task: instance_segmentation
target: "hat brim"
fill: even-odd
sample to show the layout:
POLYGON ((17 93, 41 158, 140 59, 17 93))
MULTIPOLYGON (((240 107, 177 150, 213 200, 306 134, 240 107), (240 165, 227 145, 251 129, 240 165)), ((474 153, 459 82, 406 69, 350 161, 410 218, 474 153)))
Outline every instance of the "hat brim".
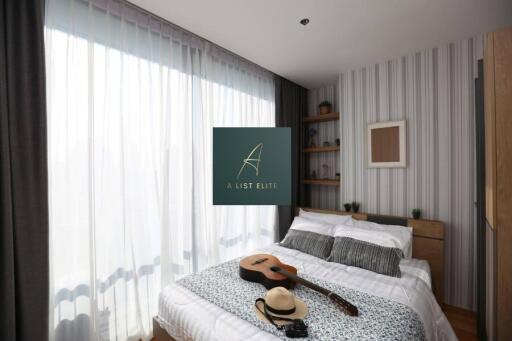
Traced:
MULTIPOLYGON (((295 297, 294 296, 295 306, 295 312, 291 314, 287 315, 283 315, 271 313, 272 316, 288 318, 289 319, 303 319, 307 316, 308 312, 308 308, 306 304, 301 300, 295 297)), ((261 320, 265 322, 270 323, 270 322, 265 316, 262 312, 264 309, 264 302, 260 301, 256 303, 254 307, 253 307, 256 313, 257 317, 261 320)), ((278 326, 291 323, 287 321, 282 321, 276 320, 275 322, 278 326)))

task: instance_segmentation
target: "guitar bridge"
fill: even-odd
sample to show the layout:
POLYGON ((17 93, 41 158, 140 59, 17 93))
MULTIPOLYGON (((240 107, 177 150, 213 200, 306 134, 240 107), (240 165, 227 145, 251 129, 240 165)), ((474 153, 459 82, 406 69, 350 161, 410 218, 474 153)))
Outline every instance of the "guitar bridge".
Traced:
POLYGON ((256 265, 264 262, 268 260, 268 258, 263 258, 259 259, 252 263, 251 265, 256 265))

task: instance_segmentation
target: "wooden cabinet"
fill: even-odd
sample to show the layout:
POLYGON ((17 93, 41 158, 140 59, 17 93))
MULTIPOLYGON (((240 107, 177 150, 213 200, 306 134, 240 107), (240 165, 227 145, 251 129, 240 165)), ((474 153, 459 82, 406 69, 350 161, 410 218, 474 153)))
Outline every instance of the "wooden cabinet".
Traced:
POLYGON ((485 124, 486 192, 486 218, 494 233, 495 243, 494 257, 495 261, 495 276, 494 280, 496 291, 495 307, 496 311, 496 335, 498 340, 512 340, 512 27, 488 34, 486 41, 486 47, 484 58, 485 124))
POLYGON ((486 47, 484 57, 484 90, 485 122, 485 175, 486 213, 486 218, 490 226, 494 229, 495 223, 495 209, 496 167, 495 122, 495 92, 494 63, 494 33, 488 33, 486 41, 486 47))

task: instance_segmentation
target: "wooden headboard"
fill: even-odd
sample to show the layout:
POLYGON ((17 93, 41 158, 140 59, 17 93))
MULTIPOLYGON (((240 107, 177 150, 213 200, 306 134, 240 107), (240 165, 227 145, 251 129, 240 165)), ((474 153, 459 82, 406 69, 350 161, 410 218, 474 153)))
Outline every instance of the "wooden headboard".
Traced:
MULTIPOLYGON (((405 217, 401 217, 360 213, 347 212, 334 210, 306 208, 302 207, 303 210, 313 212, 343 215, 351 215, 354 219, 371 221, 382 224, 408 226, 413 228, 413 258, 427 260, 430 266, 432 278, 432 288, 435 296, 440 306, 443 307, 444 295, 444 226, 442 222, 438 221, 418 219, 412 219, 405 217)), ((299 209, 297 207, 297 215, 299 209)))

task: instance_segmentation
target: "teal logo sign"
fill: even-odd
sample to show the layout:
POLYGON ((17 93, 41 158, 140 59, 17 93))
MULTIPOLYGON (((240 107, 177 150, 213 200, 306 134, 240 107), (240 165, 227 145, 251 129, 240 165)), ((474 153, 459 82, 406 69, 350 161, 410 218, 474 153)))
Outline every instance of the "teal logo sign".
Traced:
POLYGON ((291 128, 213 128, 213 205, 291 205, 291 128))

